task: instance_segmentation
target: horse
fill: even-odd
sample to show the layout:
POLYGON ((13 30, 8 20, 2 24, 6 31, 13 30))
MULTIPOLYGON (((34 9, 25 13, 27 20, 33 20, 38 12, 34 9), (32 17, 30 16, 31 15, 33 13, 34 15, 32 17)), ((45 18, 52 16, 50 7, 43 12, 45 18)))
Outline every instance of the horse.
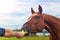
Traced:
POLYGON ((32 15, 29 17, 27 22, 23 24, 23 25, 22 29, 25 30, 29 31, 27 32, 30 33, 35 32, 39 32, 43 30, 44 29, 46 29, 50 34, 50 40, 60 40, 60 18, 58 18, 54 16, 48 14, 44 14, 42 13, 43 11, 41 5, 39 5, 38 8, 39 11, 37 12, 34 11, 32 7, 31 10, 32 15))

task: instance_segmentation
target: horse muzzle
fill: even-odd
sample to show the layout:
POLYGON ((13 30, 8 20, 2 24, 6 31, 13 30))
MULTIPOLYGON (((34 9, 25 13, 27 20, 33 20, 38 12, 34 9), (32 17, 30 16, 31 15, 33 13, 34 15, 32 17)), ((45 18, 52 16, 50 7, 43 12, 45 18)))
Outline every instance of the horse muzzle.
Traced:
POLYGON ((24 25, 22 29, 27 31, 28 32, 32 32, 32 27, 28 25, 24 25))

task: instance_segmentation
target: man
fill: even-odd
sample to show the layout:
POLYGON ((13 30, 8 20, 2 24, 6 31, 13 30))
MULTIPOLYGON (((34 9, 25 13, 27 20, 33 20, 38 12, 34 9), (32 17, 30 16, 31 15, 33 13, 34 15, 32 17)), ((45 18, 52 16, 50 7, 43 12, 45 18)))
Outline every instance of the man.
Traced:
POLYGON ((10 37, 14 37, 14 36, 18 38, 22 38, 24 35, 25 34, 23 30, 23 32, 19 32, 13 31, 9 29, 0 28, 0 36, 10 37))

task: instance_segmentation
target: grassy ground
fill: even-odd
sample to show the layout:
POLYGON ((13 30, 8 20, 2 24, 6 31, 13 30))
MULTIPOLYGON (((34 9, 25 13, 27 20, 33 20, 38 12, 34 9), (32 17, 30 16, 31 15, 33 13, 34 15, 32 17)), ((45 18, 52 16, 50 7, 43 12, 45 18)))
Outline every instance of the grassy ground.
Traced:
POLYGON ((2 37, 0 37, 0 40, 49 40, 49 37, 42 37, 32 36, 28 36, 30 37, 25 37, 18 39, 15 37, 8 38, 2 37))

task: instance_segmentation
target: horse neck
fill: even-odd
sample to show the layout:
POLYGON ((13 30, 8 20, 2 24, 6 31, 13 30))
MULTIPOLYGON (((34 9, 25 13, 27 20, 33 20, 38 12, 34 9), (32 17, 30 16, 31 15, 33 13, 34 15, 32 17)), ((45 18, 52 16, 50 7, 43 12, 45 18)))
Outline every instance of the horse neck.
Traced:
POLYGON ((50 15, 46 15, 46 13, 44 17, 44 22, 49 26, 52 28, 57 29, 59 29, 60 25, 60 19, 50 15))
POLYGON ((60 19, 56 18, 57 17, 51 16, 51 15, 44 15, 44 21, 47 26, 46 27, 48 32, 49 31, 51 35, 52 34, 53 38, 56 38, 54 40, 58 40, 56 33, 58 31, 57 29, 59 28, 60 25, 59 24, 60 24, 60 19), (48 27, 47 27, 48 26, 48 27))

